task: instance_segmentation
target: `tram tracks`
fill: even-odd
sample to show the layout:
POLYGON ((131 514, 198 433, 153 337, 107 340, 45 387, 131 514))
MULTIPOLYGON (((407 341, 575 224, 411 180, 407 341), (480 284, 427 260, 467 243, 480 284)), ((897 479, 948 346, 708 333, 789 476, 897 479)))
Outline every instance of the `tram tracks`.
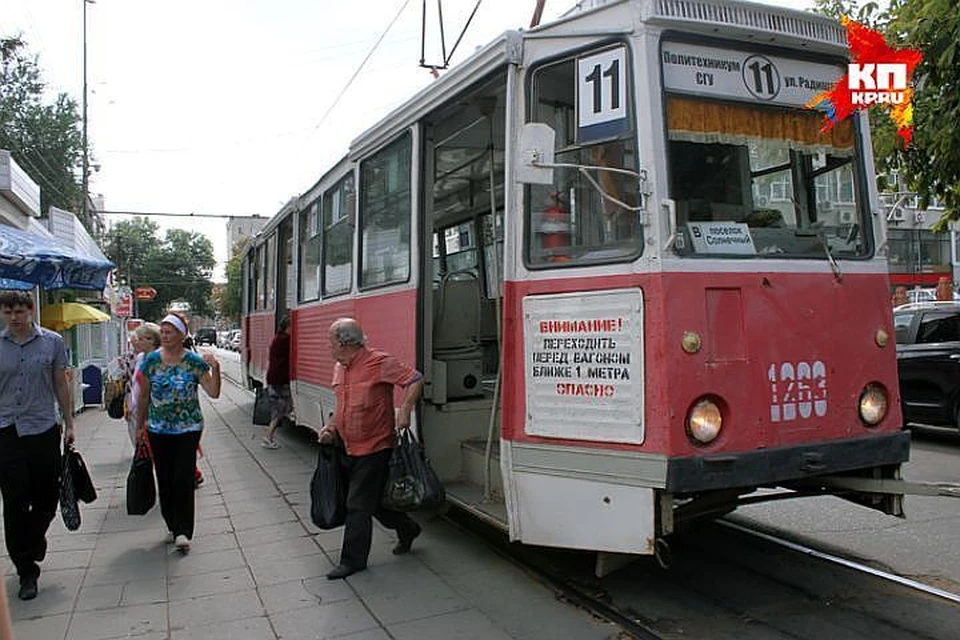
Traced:
POLYGON ((532 547, 509 543, 502 532, 455 509, 445 516, 456 526, 474 535, 554 590, 558 597, 620 627, 623 637, 666 640, 704 638, 820 639, 824 638, 905 639, 944 639, 956 637, 955 621, 960 613, 960 596, 738 524, 726 522, 708 523, 692 535, 675 542, 675 567, 665 571, 651 558, 643 558, 601 580, 593 576, 593 553, 532 547))

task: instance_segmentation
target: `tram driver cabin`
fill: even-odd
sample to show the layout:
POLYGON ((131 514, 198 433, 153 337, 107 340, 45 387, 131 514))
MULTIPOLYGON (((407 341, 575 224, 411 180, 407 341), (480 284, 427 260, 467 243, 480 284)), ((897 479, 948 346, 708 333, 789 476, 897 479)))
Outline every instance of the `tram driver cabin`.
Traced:
POLYGON ((293 393, 298 423, 316 429, 333 407, 327 328, 339 316, 358 317, 371 343, 417 365, 425 374, 425 390, 415 423, 452 502, 531 544, 648 555, 691 520, 729 512, 747 498, 833 492, 839 481, 855 478, 861 488, 843 497, 902 516, 902 497, 877 491, 868 482, 898 477, 910 443, 901 426, 887 277, 867 121, 859 115, 822 133, 823 116, 803 106, 842 75, 849 56, 844 29, 824 17, 756 4, 702 0, 597 2, 533 30, 506 32, 357 137, 343 159, 277 213, 244 256, 243 360, 248 384, 263 387, 268 344, 280 316, 291 317, 293 393))

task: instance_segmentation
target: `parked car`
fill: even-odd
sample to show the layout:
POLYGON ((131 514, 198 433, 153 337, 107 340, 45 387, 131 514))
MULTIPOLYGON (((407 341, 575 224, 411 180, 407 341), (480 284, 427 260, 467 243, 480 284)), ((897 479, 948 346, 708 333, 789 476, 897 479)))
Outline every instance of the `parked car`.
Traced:
POLYGON ((905 423, 960 427, 960 302, 934 302, 902 305, 894 310, 894 322, 901 401, 905 423))
POLYGON ((194 339, 196 346, 209 345, 217 346, 217 332, 215 327, 202 327, 195 332, 194 339))
POLYGON ((232 335, 230 339, 230 349, 234 351, 239 351, 241 346, 241 340, 242 334, 240 330, 234 330, 232 335))

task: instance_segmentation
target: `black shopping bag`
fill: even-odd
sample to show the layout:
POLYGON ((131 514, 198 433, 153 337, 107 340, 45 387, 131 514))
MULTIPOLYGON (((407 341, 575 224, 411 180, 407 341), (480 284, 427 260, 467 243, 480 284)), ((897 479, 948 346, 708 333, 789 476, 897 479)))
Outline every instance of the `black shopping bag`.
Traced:
POLYGON ((127 478, 126 493, 126 506, 128 515, 144 515, 150 511, 156 502, 156 489, 154 477, 153 462, 150 456, 148 447, 145 442, 138 446, 127 478))
POLYGON ((445 500, 445 489, 427 459, 422 445, 414 436, 411 429, 403 429, 398 436, 397 444, 393 451, 389 465, 388 477, 381 503, 384 507, 392 510, 405 512, 421 509, 434 509, 441 506, 445 500))
POLYGON ((80 453, 70 445, 64 455, 64 475, 69 471, 73 484, 73 489, 76 499, 84 503, 89 504, 95 501, 97 497, 97 493, 86 465, 80 453))
POLYGON ((75 531, 81 526, 81 518, 74 483, 74 477, 70 470, 70 458, 72 447, 68 446, 63 453, 59 492, 59 503, 61 516, 65 526, 70 531, 75 531))
POLYGON ((311 503, 311 520, 320 529, 331 529, 344 525, 346 518, 347 483, 344 481, 342 465, 343 450, 337 444, 321 444, 319 448, 317 466, 310 485, 311 503))
POLYGON ((261 386, 256 389, 255 404, 253 414, 253 424, 262 426, 269 425, 271 416, 269 398, 269 394, 267 388, 261 386))

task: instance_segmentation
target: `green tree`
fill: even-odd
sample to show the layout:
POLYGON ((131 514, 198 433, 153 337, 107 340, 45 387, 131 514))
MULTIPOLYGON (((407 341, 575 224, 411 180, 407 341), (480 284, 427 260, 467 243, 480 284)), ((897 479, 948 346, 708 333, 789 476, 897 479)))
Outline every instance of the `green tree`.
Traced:
POLYGON ((138 316, 153 321, 161 318, 173 300, 185 300, 190 303, 192 315, 209 315, 212 311, 212 274, 215 263, 212 242, 201 234, 180 229, 169 229, 162 238, 158 236, 159 228, 157 224, 143 217, 119 222, 104 237, 104 252, 117 266, 118 279, 132 287, 151 286, 158 292, 152 301, 138 301, 138 316))
POLYGON ((75 100, 62 92, 49 102, 44 102, 45 84, 41 76, 37 57, 29 55, 25 41, 18 36, 0 38, 0 148, 9 150, 15 161, 41 186, 41 209, 44 213, 52 206, 68 210, 79 210, 82 198, 81 175, 83 151, 81 121, 75 100))
POLYGON ((945 213, 937 225, 942 228, 951 220, 960 219, 960 137, 956 132, 956 124, 960 118, 960 13, 954 0, 891 0, 889 9, 890 19, 887 29, 888 38, 901 46, 907 46, 923 51, 923 60, 915 71, 915 92, 913 97, 914 129, 913 143, 906 149, 897 151, 897 155, 910 188, 918 193, 923 207, 936 197, 945 207, 945 213))
POLYGON ((227 284, 220 312, 222 316, 229 318, 233 323, 238 323, 241 315, 242 295, 242 255, 250 243, 250 238, 241 238, 233 248, 231 256, 226 268, 227 284))
POLYGON ((895 46, 912 48, 922 51, 923 60, 914 73, 915 92, 913 98, 914 133, 911 145, 904 149, 897 138, 894 127, 887 117, 871 109, 871 129, 877 170, 881 172, 897 169, 906 180, 908 187, 920 196, 923 207, 936 197, 945 207, 945 214, 936 227, 941 231, 949 221, 960 218, 960 137, 955 134, 955 124, 960 118, 960 17, 955 0, 890 0, 885 10, 881 10, 875 2, 861 4, 851 0, 817 0, 816 11, 837 19, 845 14, 884 33, 888 41, 895 46))

